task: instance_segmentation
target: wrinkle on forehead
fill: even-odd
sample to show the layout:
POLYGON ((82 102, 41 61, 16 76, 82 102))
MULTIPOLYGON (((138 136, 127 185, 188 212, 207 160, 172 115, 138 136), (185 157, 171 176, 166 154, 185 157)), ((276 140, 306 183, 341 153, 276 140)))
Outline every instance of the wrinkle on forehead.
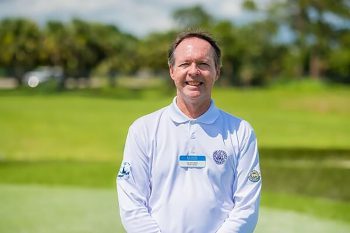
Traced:
POLYGON ((195 59, 201 57, 202 59, 204 58, 210 60, 211 56, 213 55, 212 53, 212 49, 209 43, 207 44, 205 40, 204 43, 199 43, 194 41, 196 40, 200 40, 202 39, 195 38, 191 38, 185 40, 181 42, 177 48, 174 53, 178 52, 183 54, 184 58, 193 58, 195 59))

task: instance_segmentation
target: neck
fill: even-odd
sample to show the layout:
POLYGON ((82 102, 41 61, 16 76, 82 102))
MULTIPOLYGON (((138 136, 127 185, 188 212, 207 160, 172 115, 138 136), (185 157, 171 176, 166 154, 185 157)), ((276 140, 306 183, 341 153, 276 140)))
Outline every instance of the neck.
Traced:
POLYGON ((201 102, 195 101, 192 102, 188 101, 187 102, 182 100, 181 98, 177 98, 176 101, 176 103, 180 110, 187 116, 193 119, 195 119, 202 115, 203 114, 209 109, 211 100, 209 99, 206 100, 201 102))

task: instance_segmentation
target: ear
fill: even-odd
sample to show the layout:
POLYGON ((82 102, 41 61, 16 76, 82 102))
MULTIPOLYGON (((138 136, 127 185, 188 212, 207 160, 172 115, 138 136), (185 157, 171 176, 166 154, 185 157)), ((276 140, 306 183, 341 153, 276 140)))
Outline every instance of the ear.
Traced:
POLYGON ((169 65, 169 73, 172 80, 174 80, 174 67, 171 65, 169 65))
POLYGON ((220 75, 220 68, 217 68, 216 73, 215 81, 217 81, 219 79, 220 75))

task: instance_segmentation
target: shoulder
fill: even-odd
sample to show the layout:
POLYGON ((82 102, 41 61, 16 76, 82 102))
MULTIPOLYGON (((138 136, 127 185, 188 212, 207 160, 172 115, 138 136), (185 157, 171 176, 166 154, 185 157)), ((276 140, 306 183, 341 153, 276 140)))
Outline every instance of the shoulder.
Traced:
POLYGON ((219 110, 220 115, 224 121, 227 121, 231 123, 232 124, 239 124, 242 120, 242 119, 238 117, 227 112, 220 109, 219 110))
POLYGON ((221 111, 222 118, 223 118, 226 125, 228 125, 228 129, 233 139, 237 144, 239 150, 243 152, 246 151, 249 146, 257 143, 256 135, 253 128, 249 122, 243 119, 230 114, 223 111, 221 111))
POLYGON ((231 113, 226 112, 220 109, 219 110, 220 114, 223 120, 227 122, 232 125, 237 126, 241 128, 253 129, 250 123, 244 119, 241 118, 231 114, 231 113))
POLYGON ((146 131, 150 130, 157 125, 164 114, 167 110, 169 106, 167 106, 148 114, 140 117, 133 122, 129 128, 129 130, 136 131, 146 131))
POLYGON ((219 109, 221 117, 225 125, 227 125, 231 132, 235 132, 237 133, 239 137, 249 137, 249 135, 254 134, 254 130, 251 124, 247 121, 246 120, 226 112, 220 109, 219 109))

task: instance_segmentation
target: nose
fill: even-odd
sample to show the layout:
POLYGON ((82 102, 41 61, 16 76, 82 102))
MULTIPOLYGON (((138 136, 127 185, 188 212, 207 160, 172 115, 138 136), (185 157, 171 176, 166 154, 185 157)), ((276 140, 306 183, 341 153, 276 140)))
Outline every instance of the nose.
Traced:
POLYGON ((196 76, 200 74, 200 71, 196 63, 192 63, 190 67, 189 68, 189 74, 192 76, 196 76))

